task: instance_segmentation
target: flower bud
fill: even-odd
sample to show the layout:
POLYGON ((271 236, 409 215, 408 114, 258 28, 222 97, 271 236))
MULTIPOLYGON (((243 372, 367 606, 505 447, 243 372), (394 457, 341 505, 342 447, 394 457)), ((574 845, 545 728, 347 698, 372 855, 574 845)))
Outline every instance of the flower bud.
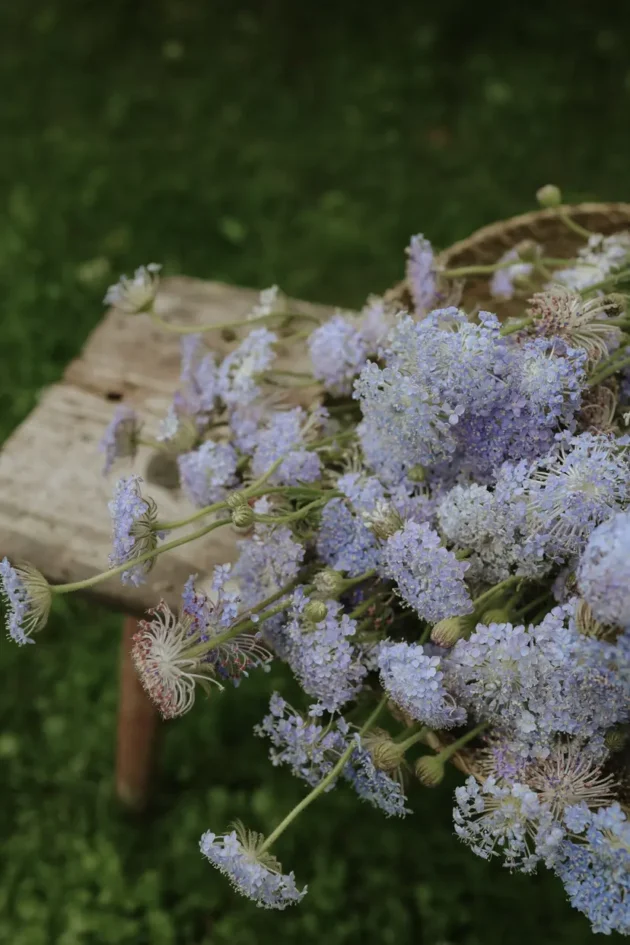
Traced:
POLYGON ((381 500, 377 502, 373 512, 369 513, 364 513, 363 518, 367 527, 371 530, 376 537, 382 540, 386 540, 402 528, 403 524, 403 519, 392 504, 381 500))
POLYGON ((240 529, 247 529, 253 524, 255 517, 254 512, 248 504, 235 507, 232 512, 232 521, 235 526, 240 529))
POLYGON ((497 608, 491 608, 483 612, 481 620, 482 623, 487 626, 491 624, 504 624, 510 622, 510 613, 504 608, 495 607, 497 608))
POLYGON ((313 579, 313 583, 318 594, 325 598, 330 598, 335 599, 343 593, 344 585, 344 579, 342 573, 331 568, 325 568, 316 574, 313 579))
POLYGON ((306 605, 304 609, 304 615, 307 620, 312 623, 317 624, 326 619, 328 612, 328 608, 324 602, 319 600, 310 600, 306 605))
POLYGON ((412 482, 420 483, 426 481, 426 472, 425 468, 421 465, 418 464, 413 466, 408 470, 407 474, 407 478, 412 482))
POLYGON ((415 773, 419 781, 426 787, 435 787, 441 782, 444 776, 444 764, 438 755, 424 755, 417 760, 414 767, 415 773))
POLYGON ((442 647, 449 648, 453 647, 458 640, 468 635, 469 629, 469 622, 459 617, 445 618, 435 624, 431 631, 431 641, 437 645, 442 647))
POLYGON ((368 735, 364 737, 364 744, 369 751, 374 765, 378 770, 390 773, 395 772, 400 766, 404 758, 404 750, 397 744, 393 740, 387 731, 377 729, 368 735))
POLYGON ((539 205, 544 208, 551 208, 559 206, 562 201, 562 195, 560 190, 556 185, 548 184, 542 187, 537 191, 536 196, 539 205))
POLYGON ((226 502, 229 508, 233 511, 241 507, 249 505, 247 499, 242 492, 234 492, 227 495, 226 502))
POLYGON ((582 635, 607 642, 614 642, 618 636, 622 633, 622 628, 603 624, 598 621, 594 616, 590 605, 584 600, 580 600, 577 606, 575 614, 576 628, 582 635))
POLYGON ((540 255, 540 249, 537 243, 529 239, 525 239, 518 244, 515 248, 518 254, 519 259, 525 262, 536 262, 540 255))

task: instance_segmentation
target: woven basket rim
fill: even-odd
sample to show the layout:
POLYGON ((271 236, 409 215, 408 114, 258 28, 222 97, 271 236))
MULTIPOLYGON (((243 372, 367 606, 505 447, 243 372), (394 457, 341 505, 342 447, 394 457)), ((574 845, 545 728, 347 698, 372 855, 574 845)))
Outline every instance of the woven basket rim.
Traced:
POLYGON ((436 260, 441 263, 448 259, 465 251, 475 244, 504 234, 512 229, 520 228, 557 218, 559 209, 566 212, 571 216, 576 215, 580 216, 617 214, 627 217, 630 226, 630 203, 624 202, 583 202, 578 204, 563 204, 559 207, 544 209, 537 209, 488 224, 474 231, 467 237, 454 243, 437 254, 436 260))

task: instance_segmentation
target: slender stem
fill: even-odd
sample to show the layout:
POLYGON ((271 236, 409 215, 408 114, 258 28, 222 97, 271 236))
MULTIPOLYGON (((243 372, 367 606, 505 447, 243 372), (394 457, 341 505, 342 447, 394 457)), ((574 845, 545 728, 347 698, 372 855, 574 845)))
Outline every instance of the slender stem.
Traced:
POLYGON ((354 438, 356 435, 356 430, 345 430, 347 431, 342 431, 324 438, 311 444, 306 447, 308 449, 318 449, 332 444, 336 444, 338 441, 350 438, 354 438))
POLYGON ((397 742, 398 747, 405 751, 406 751, 416 743, 425 739, 429 730, 426 726, 422 726, 419 731, 417 731, 402 742, 397 742))
MULTIPOLYGON (((448 278, 457 278, 472 275, 481 275, 492 274, 500 270, 524 263, 529 261, 518 258, 490 264, 472 265, 449 269, 439 271, 439 275, 448 278)), ((536 262, 545 264, 551 266, 564 266, 570 263, 572 260, 545 257, 537 261, 532 261, 533 266, 536 262)))
MULTIPOLYGON (((272 845, 297 816, 313 802, 340 774, 356 748, 354 739, 342 754, 333 768, 316 786, 281 822, 267 838, 257 852, 261 854, 268 850, 272 845)), ((363 735, 368 729, 372 727, 378 716, 387 703, 387 697, 384 696, 361 728, 359 734, 363 735)))
POLYGON ((299 372, 288 370, 283 370, 272 368, 265 372, 265 376, 271 374, 273 375, 290 377, 302 379, 307 379, 314 381, 315 379, 312 374, 305 372, 299 372))
POLYGON ((419 639, 419 644, 422 645, 426 643, 429 640, 432 628, 430 624, 427 624, 421 635, 419 639))
POLYGON ((619 271, 609 276, 597 283, 587 286, 579 292, 581 295, 585 296, 592 292, 611 287, 615 285, 616 283, 625 279, 630 278, 630 267, 619 271))
POLYGON ((559 218, 563 221, 568 228, 578 235, 588 240, 592 236, 592 232, 583 227, 572 219, 568 214, 566 210, 560 209, 559 208, 558 213, 559 218))
POLYGON ((531 325, 534 321, 534 317, 528 317, 505 326, 499 332, 501 337, 507 336, 531 325))
POLYGON ((304 319, 320 324, 319 318, 311 314, 275 312, 249 319, 233 320, 221 323, 198 325, 177 325, 166 321, 153 310, 149 314, 154 323, 167 332, 183 335, 190 334, 200 334, 212 331, 216 331, 246 327, 254 328, 261 324, 277 319, 284 321, 289 321, 293 319, 304 319))
POLYGON ((495 585, 475 599, 473 602, 476 610, 480 604, 484 603, 498 592, 506 590, 510 587, 519 582, 522 578, 518 576, 511 576, 503 581, 495 585))
POLYGON ((607 365, 597 370, 587 383, 587 387, 592 387, 600 383, 607 378, 630 364, 630 355, 626 354, 624 358, 610 359, 607 365))
POLYGON ((255 516, 255 520, 263 523, 272 524, 282 524, 300 519, 305 517, 312 511, 328 503, 332 498, 342 494, 332 490, 325 497, 317 499, 303 507, 285 515, 277 517, 265 515, 259 515, 255 516))
POLYGON ((258 621, 253 621, 250 617, 242 621, 220 634, 209 640, 191 647, 186 650, 186 659, 195 659, 205 655, 212 650, 237 637, 249 630, 257 628, 262 623, 286 609, 290 606, 290 600, 284 600, 276 606, 267 611, 261 615, 258 621))
POLYGON ((182 545, 193 541, 204 536, 218 528, 231 523, 231 518, 216 521, 190 534, 166 543, 127 561, 120 565, 81 581, 58 585, 51 585, 51 592, 59 594, 63 594, 86 589, 135 566, 182 545))
POLYGON ((441 760, 446 761, 459 750, 489 726, 489 722, 482 722, 463 736, 440 751, 437 757, 441 760))
POLYGON ((353 578, 349 578, 344 580, 342 589, 344 592, 376 575, 376 569, 371 569, 353 578))
POLYGON ((373 605, 378 602, 381 593, 376 593, 360 603, 349 615, 351 619, 356 619, 368 610, 373 605))

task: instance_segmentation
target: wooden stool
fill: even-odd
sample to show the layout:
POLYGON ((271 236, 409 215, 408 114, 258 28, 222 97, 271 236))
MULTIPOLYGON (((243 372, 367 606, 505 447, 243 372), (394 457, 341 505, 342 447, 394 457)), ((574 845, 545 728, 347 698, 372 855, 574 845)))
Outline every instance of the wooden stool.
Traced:
MULTIPOLYGON (((122 460, 106 480, 102 474, 103 457, 97 446, 118 402, 124 402, 136 408, 149 435, 155 434, 158 422, 166 412, 178 382, 180 366, 179 335, 159 330, 146 315, 128 316, 110 310, 89 337, 80 356, 68 366, 61 382, 45 390, 36 408, 6 442, 0 454, 0 557, 31 562, 52 584, 79 581, 107 569, 111 543, 108 504, 117 477, 135 472, 144 476, 152 451, 142 447, 133 465, 122 460)), ((147 801, 159 721, 137 678, 130 660, 130 641, 139 617, 162 598, 177 610, 183 583, 192 572, 207 579, 215 565, 234 559, 235 537, 228 527, 158 558, 146 584, 139 588, 123 586, 117 576, 85 592, 95 600, 126 615, 123 626, 116 766, 116 788, 119 799, 130 808, 141 809, 147 801)), ((205 324, 242 320, 259 297, 255 291, 185 278, 163 280, 155 307, 160 315, 182 324, 205 324)), ((156 499, 162 520, 180 519, 195 510, 178 492, 147 482, 143 493, 156 499)), ((291 300, 290 310, 327 317, 331 309, 291 300)), ((304 361, 281 349, 279 367, 305 370, 304 361)), ((209 345, 223 354, 231 345, 219 330, 207 336, 209 345)), ((89 646, 89 638, 76 639, 76 646, 89 646)))

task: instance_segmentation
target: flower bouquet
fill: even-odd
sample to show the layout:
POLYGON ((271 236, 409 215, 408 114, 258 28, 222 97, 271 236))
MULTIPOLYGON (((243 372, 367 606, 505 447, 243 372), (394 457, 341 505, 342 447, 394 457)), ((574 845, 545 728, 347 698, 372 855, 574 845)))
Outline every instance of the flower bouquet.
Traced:
MULTIPOLYGON (((109 289, 106 302, 182 335, 181 383, 152 444, 172 463, 195 512, 178 522, 164 522, 137 474, 119 479, 110 504, 114 543, 108 570, 83 582, 52 586, 30 564, 0 563, 9 635, 23 645, 45 626, 52 598, 116 576, 129 585, 144 582, 157 556, 228 526, 240 532, 237 561, 217 568, 210 589, 187 580, 177 614, 160 601, 139 627, 132 654, 141 682, 166 719, 189 711, 200 688, 211 697, 277 658, 288 664, 304 695, 297 708, 276 692, 254 734, 269 741, 271 764, 287 766, 311 791, 266 837, 237 824, 225 834, 204 833, 200 851, 244 894, 266 908, 284 909, 307 894, 274 856, 277 842, 300 812, 333 787, 349 790, 390 817, 410 814, 405 787, 413 777, 428 789, 439 786, 449 761, 463 772, 453 811, 455 833, 474 853, 528 873, 545 866, 560 878, 573 905, 587 915, 595 932, 630 932, 630 412, 630 229, 630 210, 579 214, 562 205, 558 189, 548 185, 538 193, 544 211, 490 228, 439 256, 422 235, 410 240, 406 282, 382 297, 370 296, 360 314, 339 312, 323 323, 293 312, 276 287, 265 291, 243 326, 250 330, 221 361, 212 352, 212 326, 181 327, 156 313, 160 267, 147 265, 109 289), (308 350, 308 372, 279 370, 274 359, 281 337, 308 350)), ((133 409, 120 405, 102 441, 106 471, 147 442, 133 409)))

